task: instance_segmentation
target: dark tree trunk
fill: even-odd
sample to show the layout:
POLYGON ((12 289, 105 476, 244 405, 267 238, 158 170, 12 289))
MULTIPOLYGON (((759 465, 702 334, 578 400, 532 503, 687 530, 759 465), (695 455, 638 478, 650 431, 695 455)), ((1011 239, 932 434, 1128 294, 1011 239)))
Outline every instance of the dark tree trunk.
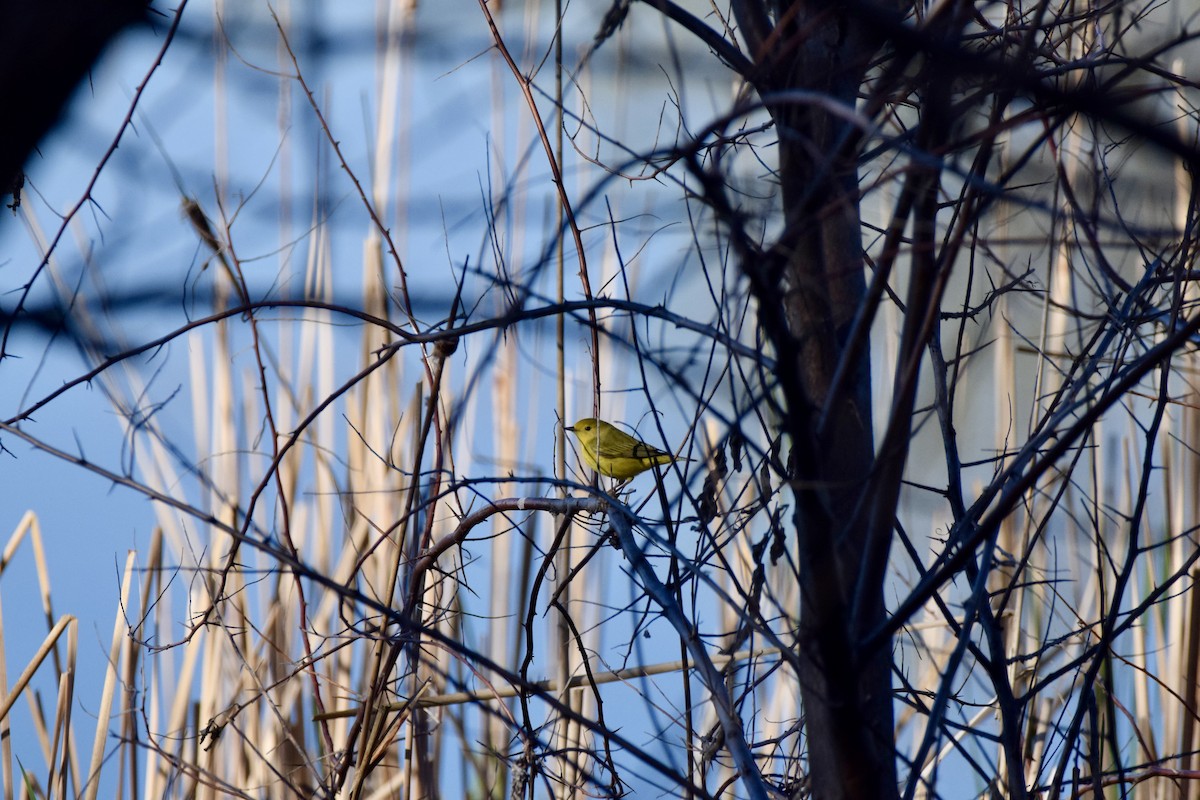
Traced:
POLYGON ((878 41, 847 4, 777 2, 772 16, 757 2, 734 3, 757 73, 750 76, 776 121, 779 138, 779 176, 786 227, 778 242, 763 259, 745 265, 759 301, 760 317, 779 354, 779 378, 787 402, 785 428, 793 444, 795 524, 800 546, 801 620, 798 664, 805 714, 812 796, 824 799, 896 797, 890 643, 867 648, 860 643, 885 620, 881 570, 865 566, 886 564, 891 530, 873 530, 864 489, 873 468, 870 352, 863 334, 850 341, 854 321, 866 298, 857 169, 861 131, 848 120, 878 41))

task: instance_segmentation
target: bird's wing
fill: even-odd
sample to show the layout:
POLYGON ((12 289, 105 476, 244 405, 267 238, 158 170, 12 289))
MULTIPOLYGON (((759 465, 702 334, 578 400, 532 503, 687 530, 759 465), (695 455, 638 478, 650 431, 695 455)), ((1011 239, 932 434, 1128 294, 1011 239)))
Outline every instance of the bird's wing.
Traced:
POLYGON ((663 456, 669 456, 670 454, 664 451, 642 442, 638 442, 634 449, 634 457, 641 458, 657 458, 663 456))
POLYGON ((599 453, 602 457, 615 458, 649 459, 668 455, 667 453, 643 442, 636 440, 632 442, 625 442, 614 445, 610 444, 602 445, 599 449, 599 453))

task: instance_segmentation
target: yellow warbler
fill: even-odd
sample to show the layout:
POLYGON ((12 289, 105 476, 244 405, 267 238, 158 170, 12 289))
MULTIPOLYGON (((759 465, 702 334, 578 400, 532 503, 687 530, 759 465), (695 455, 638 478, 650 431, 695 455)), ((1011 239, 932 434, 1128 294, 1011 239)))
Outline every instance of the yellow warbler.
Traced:
POLYGON ((658 464, 663 465, 676 460, 675 456, 656 448, 629 435, 607 422, 593 418, 585 418, 564 429, 573 433, 579 442, 583 460, 592 468, 602 474, 619 480, 626 481, 658 464))

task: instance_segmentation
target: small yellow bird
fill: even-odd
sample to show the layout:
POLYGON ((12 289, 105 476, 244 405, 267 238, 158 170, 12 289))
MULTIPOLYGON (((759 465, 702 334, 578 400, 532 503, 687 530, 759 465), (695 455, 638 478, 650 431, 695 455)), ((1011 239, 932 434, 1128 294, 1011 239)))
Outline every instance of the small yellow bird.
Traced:
POLYGON ((592 468, 604 475, 624 482, 657 465, 664 465, 677 460, 673 455, 658 449, 627 434, 607 422, 593 418, 585 418, 564 429, 574 434, 579 442, 583 460, 592 468))

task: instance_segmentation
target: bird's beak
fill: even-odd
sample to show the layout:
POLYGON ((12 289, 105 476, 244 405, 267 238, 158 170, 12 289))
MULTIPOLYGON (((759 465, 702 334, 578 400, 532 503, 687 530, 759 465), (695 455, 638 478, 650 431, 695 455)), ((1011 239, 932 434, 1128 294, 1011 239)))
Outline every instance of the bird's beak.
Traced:
POLYGON ((575 431, 574 426, 565 426, 563 430, 568 431, 574 432, 575 431))

